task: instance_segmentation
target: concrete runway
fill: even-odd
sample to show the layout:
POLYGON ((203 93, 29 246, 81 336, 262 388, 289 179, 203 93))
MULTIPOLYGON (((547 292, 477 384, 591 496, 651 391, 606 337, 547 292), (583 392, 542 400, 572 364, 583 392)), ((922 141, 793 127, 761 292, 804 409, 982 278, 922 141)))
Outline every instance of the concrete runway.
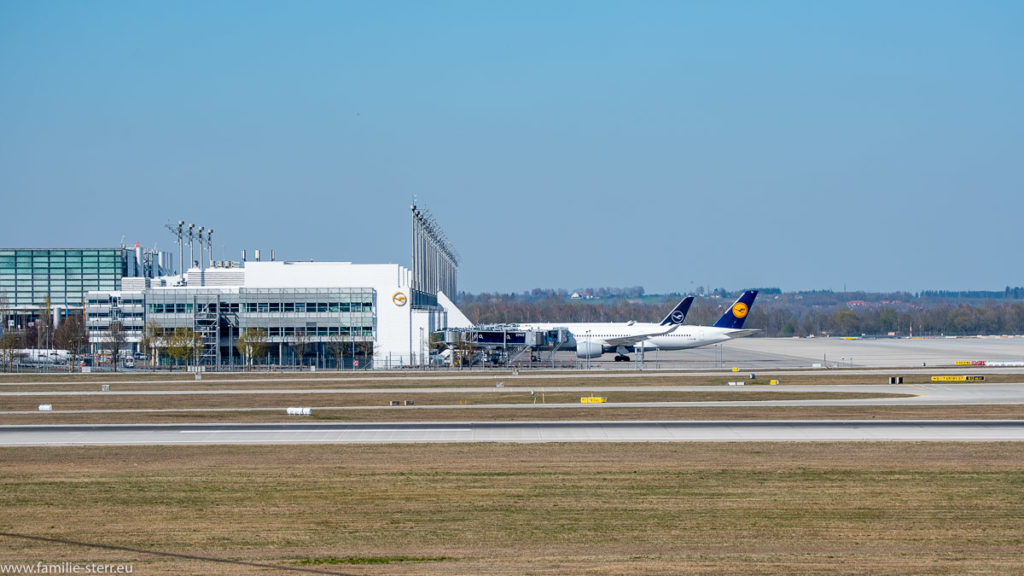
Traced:
MULTIPOLYGON (((875 339, 813 338, 763 338, 755 335, 697 349, 674 351, 650 351, 645 354, 645 370, 702 370, 725 369, 736 366, 746 371, 815 368, 863 368, 878 367, 911 368, 951 366, 958 361, 1024 362, 1024 337, 986 337, 875 339)), ((591 367, 607 370, 636 370, 636 362, 615 362, 607 355, 599 361, 591 361, 591 367)), ((575 358, 572 352, 558 354, 559 362, 586 363, 575 358)))
POLYGON ((1024 441, 1024 421, 982 420, 978 421, 818 421, 580 422, 456 423, 171 425, 49 426, 0 426, 0 446, 153 445, 274 444, 342 443, 467 443, 490 442, 513 443, 578 442, 842 442, 887 441, 914 442, 950 441, 964 442, 1024 441))

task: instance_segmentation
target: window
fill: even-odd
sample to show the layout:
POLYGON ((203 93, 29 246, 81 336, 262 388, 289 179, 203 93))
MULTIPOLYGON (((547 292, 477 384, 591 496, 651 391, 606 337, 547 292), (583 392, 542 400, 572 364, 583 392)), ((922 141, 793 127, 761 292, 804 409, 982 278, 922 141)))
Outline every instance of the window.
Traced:
POLYGON ((271 302, 273 303, 269 303, 269 312, 272 313, 276 313, 280 312, 280 304, 276 302, 271 302))
POLYGON ((287 302, 282 304, 283 308, 283 312, 288 313, 294 312, 295 310, 295 304, 291 302, 287 302))

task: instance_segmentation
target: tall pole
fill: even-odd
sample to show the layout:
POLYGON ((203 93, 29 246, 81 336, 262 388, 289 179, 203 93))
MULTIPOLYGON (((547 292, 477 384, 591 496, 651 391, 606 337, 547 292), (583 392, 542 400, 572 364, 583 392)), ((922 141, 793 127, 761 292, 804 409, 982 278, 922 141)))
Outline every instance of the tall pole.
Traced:
POLYGON ((179 272, 180 280, 183 281, 184 268, 183 267, 184 263, 183 256, 183 231, 184 221, 179 220, 177 228, 177 236, 179 247, 179 272))
POLYGON ((194 253, 193 246, 194 232, 195 224, 188 224, 188 235, 190 251, 190 259, 188 265, 189 270, 193 264, 194 260, 194 253))
POLYGON ((203 244, 204 238, 203 238, 205 227, 203 226, 199 226, 198 231, 199 252, 200 258, 199 264, 200 280, 200 286, 204 285, 203 284, 203 273, 204 269, 203 260, 203 244))

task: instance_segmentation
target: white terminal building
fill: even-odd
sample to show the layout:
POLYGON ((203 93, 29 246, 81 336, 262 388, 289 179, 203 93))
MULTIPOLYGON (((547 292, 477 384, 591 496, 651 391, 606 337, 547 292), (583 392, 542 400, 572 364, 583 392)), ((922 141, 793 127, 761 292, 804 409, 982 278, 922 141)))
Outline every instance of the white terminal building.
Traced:
POLYGON ((126 347, 137 353, 147 325, 167 342, 178 328, 191 330, 199 342, 192 363, 212 369, 238 367, 244 362, 236 346, 239 336, 252 328, 265 335, 265 356, 256 360, 261 364, 318 366, 322 368, 372 368, 383 369, 425 365, 429 362, 432 332, 472 325, 448 297, 455 292, 458 259, 431 216, 412 207, 412 268, 391 264, 356 264, 349 262, 242 261, 241 266, 194 267, 182 275, 157 279, 124 277, 120 291, 89 291, 84 309, 93 353, 98 355, 107 347, 110 325, 119 321, 126 331, 126 347))

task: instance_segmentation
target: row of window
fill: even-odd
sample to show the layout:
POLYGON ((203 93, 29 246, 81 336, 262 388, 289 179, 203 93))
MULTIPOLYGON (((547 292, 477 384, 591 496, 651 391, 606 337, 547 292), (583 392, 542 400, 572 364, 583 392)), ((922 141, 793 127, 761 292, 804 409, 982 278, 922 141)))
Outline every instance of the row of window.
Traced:
POLYGON ((310 328, 280 327, 271 327, 267 329, 268 336, 272 338, 279 337, 294 337, 296 332, 303 333, 310 337, 355 336, 364 336, 369 337, 373 335, 372 327, 367 327, 322 327, 310 328))
MULTIPOLYGON (((150 314, 191 314, 193 311, 193 303, 151 303, 147 306, 150 314)), ((217 303, 208 303, 207 311, 215 313, 219 311, 225 313, 239 313, 239 303, 222 303, 218 305, 217 303)), ((204 304, 199 304, 200 311, 203 311, 204 304)), ((141 304, 142 300, 137 302, 141 304)))
POLYGON ((73 257, 80 256, 120 256, 123 250, 115 249, 69 249, 65 250, 55 249, 8 249, 6 250, 0 250, 0 258, 4 258, 14 256, 21 258, 28 257, 46 257, 69 256, 73 257))
POLYGON ((52 268, 77 267, 83 265, 94 267, 98 265, 109 266, 121 266, 123 261, 119 258, 109 258, 105 257, 99 258, 94 257, 90 258, 58 258, 52 259, 44 258, 20 258, 4 257, 0 259, 0 269, 37 268, 52 268))
POLYGON ((61 283, 66 280, 79 281, 85 280, 94 282, 99 280, 103 280, 115 282, 121 280, 123 276, 119 273, 112 272, 108 273, 103 273, 43 274, 0 275, 0 281, 10 283, 16 280, 22 283, 29 281, 43 282, 54 281, 61 283))
POLYGON ((151 303, 149 306, 149 313, 154 314, 191 314, 193 311, 193 304, 189 303, 175 303, 159 304, 151 303))
POLYGON ((245 313, 333 313, 372 312, 372 303, 368 302, 280 302, 248 302, 243 305, 245 313))
MULTIPOLYGON (((322 313, 373 313, 372 303, 326 302, 313 303, 301 302, 286 302, 284 303, 243 303, 240 308, 246 313, 299 313, 303 314, 322 313)), ((193 314, 193 303, 149 303, 148 308, 150 314, 193 314)), ((238 313, 239 309, 239 303, 221 304, 222 311, 238 313)), ((209 305, 209 311, 218 312, 217 303, 209 305)))
MULTIPOLYGON (((117 318, 124 319, 140 319, 145 317, 142 312, 120 312, 117 316, 117 318)), ((109 318, 112 316, 110 312, 98 312, 90 311, 88 314, 89 319, 98 318, 109 318)))
POLYGON ((41 285, 51 284, 56 285, 65 285, 63 284, 95 286, 101 283, 115 285, 121 280, 121 276, 94 276, 70 275, 66 277, 62 276, 58 277, 47 276, 33 277, 0 277, 0 285, 11 286, 28 286, 32 284, 41 285))
POLYGON ((75 271, 85 271, 92 272, 101 271, 109 273, 122 273, 124 269, 123 265, 117 262, 88 262, 82 263, 62 262, 58 264, 37 261, 32 264, 22 264, 4 263, 0 264, 0 274, 6 275, 54 272, 75 271))
POLYGON ((85 261, 90 262, 122 262, 126 260, 119 254, 106 254, 81 255, 77 254, 55 255, 38 254, 34 255, 0 255, 0 264, 9 264, 14 263, 21 264, 41 261, 46 262, 60 263, 69 262, 77 263, 85 261))
MULTIPOLYGON (((362 326, 364 327, 325 327, 313 328, 273 327, 265 329, 269 338, 295 338, 297 332, 311 338, 348 337, 373 337, 373 327, 362 326)), ((159 333, 162 337, 167 338, 174 337, 174 328, 163 328, 159 333)), ((105 332, 107 327, 89 327, 90 331, 105 332)))
MULTIPOLYGON (((90 325, 88 328, 88 332, 97 334, 96 336, 102 335, 106 335, 108 331, 108 327, 104 325, 103 326, 90 325)), ((137 326, 125 325, 125 330, 130 333, 141 332, 143 327, 141 325, 137 326)))

